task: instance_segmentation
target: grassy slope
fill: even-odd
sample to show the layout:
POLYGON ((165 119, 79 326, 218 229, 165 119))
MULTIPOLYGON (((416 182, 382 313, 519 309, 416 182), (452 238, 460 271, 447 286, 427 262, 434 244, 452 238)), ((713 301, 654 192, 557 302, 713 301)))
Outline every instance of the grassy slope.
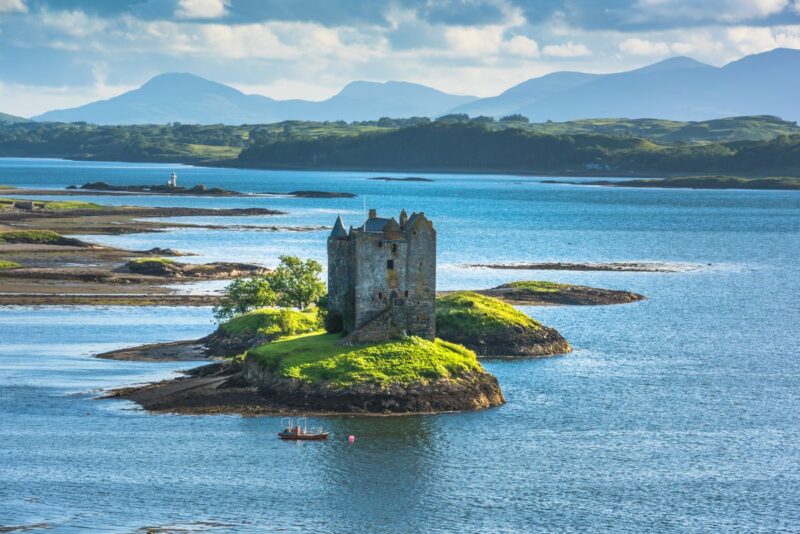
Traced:
POLYGON ((570 287, 570 285, 566 284, 547 281, 518 281, 504 284, 500 287, 509 287, 529 292, 540 293, 555 292, 570 287))
POLYGON ((310 312, 298 311, 290 309, 264 308, 234 318, 224 323, 220 327, 225 333, 236 336, 249 336, 258 334, 273 335, 293 335, 317 331, 321 327, 319 316, 316 312, 310 312))
POLYGON ((60 234, 47 230, 26 230, 22 231, 12 231, 0 233, 0 243, 41 244, 54 244, 59 242, 63 239, 60 234))
POLYGON ((314 333, 281 339, 249 351, 247 357, 254 358, 263 366, 278 376, 313 383, 326 382, 334 387, 347 387, 365 383, 397 383, 406 384, 417 381, 426 381, 441 378, 454 378, 468 372, 482 370, 475 353, 461 346, 439 340, 433 342, 417 337, 377 344, 348 347, 338 345, 341 336, 337 334, 314 333))
POLYGON ((455 293, 438 298, 436 308, 437 334, 444 339, 452 338, 459 339, 466 331, 477 338, 482 338, 488 335, 496 335, 518 326, 533 331, 541 329, 542 325, 510 305, 503 302, 498 299, 481 295, 473 292, 464 291, 455 293))
POLYGON ((561 122, 524 124, 517 126, 527 130, 550 135, 599 134, 647 138, 655 141, 667 143, 678 142, 696 143, 719 142, 742 140, 768 140, 782 134, 800 133, 800 129, 796 123, 785 121, 777 117, 763 115, 726 118, 694 122, 685 122, 655 119, 627 119, 623 118, 589 119, 561 122))

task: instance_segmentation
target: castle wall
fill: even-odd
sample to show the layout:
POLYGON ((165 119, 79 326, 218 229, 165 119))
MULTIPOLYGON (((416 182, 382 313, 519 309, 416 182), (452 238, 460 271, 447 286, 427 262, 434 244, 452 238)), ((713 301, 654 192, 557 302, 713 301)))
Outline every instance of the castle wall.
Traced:
POLYGON ((410 291, 410 301, 407 305, 407 333, 433 340, 435 336, 436 261, 436 234, 428 220, 424 219, 405 229, 409 242, 407 261, 407 278, 410 291))
POLYGON ((353 304, 354 296, 354 281, 355 277, 354 252, 353 241, 345 239, 328 239, 328 312, 339 313, 342 317, 344 331, 351 331, 355 329, 355 312, 353 304))
POLYGON ((383 234, 373 234, 365 233, 358 236, 355 246, 356 275, 355 280, 355 323, 358 328, 391 304, 392 292, 402 299, 407 288, 406 281, 407 277, 406 268, 407 243, 401 239, 389 239, 383 234), (394 269, 388 269, 387 264, 391 259, 394 269))

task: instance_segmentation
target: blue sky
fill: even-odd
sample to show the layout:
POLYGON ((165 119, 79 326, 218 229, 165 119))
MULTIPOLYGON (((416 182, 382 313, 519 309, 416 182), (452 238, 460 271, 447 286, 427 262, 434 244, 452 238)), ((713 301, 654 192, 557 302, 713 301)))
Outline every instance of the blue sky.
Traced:
POLYGON ((393 0, 389 1, 319 0, 0 0, 0 111, 26 116, 113 96, 142 84, 156 74, 172 71, 191 72, 251 92, 278 98, 324 99, 335 93, 347 82, 358 79, 414 81, 453 93, 489 96, 526 79, 557 70, 608 72, 638 67, 673 55, 686 55, 718 66, 744 55, 782 47, 800 48, 800 0, 393 0))

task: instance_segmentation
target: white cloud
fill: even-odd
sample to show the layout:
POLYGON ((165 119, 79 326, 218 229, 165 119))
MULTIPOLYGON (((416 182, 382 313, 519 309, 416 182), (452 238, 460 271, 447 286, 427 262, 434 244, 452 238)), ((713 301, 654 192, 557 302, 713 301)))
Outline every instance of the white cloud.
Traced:
POLYGON ((782 12, 789 6, 790 0, 705 0, 701 1, 693 0, 637 0, 631 7, 631 22, 639 22, 663 20, 703 21, 732 23, 761 18, 782 12))
POLYGON ((722 43, 713 39, 703 31, 695 31, 687 35, 682 32, 670 32, 674 38, 678 37, 678 40, 669 41, 663 40, 651 40, 640 38, 628 38, 618 43, 618 49, 625 54, 636 56, 651 57, 661 57, 671 55, 702 55, 717 54, 723 51, 724 47, 722 43))
POLYGON ((502 52, 515 56, 537 58, 540 54, 539 45, 535 40, 521 35, 517 35, 503 42, 500 48, 502 52))
POLYGON ((669 44, 662 41, 656 42, 638 38, 628 38, 621 42, 618 46, 621 51, 628 54, 643 56, 663 56, 671 53, 671 49, 669 44))
MULTIPOLYGON (((38 15, 39 21, 42 25, 56 30, 63 35, 75 37, 85 37, 99 34, 107 28, 108 24, 104 19, 90 16, 83 12, 78 10, 72 11, 51 11, 44 9, 38 15)), ((68 43, 62 43, 62 48, 68 47, 68 43)))
POLYGON ((548 56, 565 58, 578 57, 582 57, 591 55, 591 51, 583 44, 578 44, 568 41, 569 42, 559 45, 548 45, 544 47, 542 51, 544 55, 548 56))
POLYGON ((192 19, 213 19, 221 17, 226 14, 226 9, 230 0, 178 0, 178 6, 175 12, 175 16, 179 18, 192 19))
POLYGON ((9 12, 19 12, 23 13, 27 12, 27 7, 23 0, 0 0, 0 13, 9 12))
POLYGON ((765 27, 754 27, 742 26, 727 29, 727 38, 741 54, 754 54, 780 47, 795 48, 800 48, 800 25, 793 26, 765 27))

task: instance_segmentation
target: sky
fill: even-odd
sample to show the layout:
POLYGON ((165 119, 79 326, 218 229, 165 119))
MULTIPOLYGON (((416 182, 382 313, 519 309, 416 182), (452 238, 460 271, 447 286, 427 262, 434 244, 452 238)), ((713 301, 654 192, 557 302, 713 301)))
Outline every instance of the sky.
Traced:
POLYGON ((27 117, 53 109, 71 107, 123 93, 164 72, 190 72, 246 91, 276 98, 326 99, 352 80, 400 80, 421 83, 450 93, 492 96, 521 81, 555 71, 614 72, 642 66, 671 56, 684 55, 719 66, 743 56, 780 47, 800 48, 800 0, 232 0, 0 0, 0 111, 27 117))

